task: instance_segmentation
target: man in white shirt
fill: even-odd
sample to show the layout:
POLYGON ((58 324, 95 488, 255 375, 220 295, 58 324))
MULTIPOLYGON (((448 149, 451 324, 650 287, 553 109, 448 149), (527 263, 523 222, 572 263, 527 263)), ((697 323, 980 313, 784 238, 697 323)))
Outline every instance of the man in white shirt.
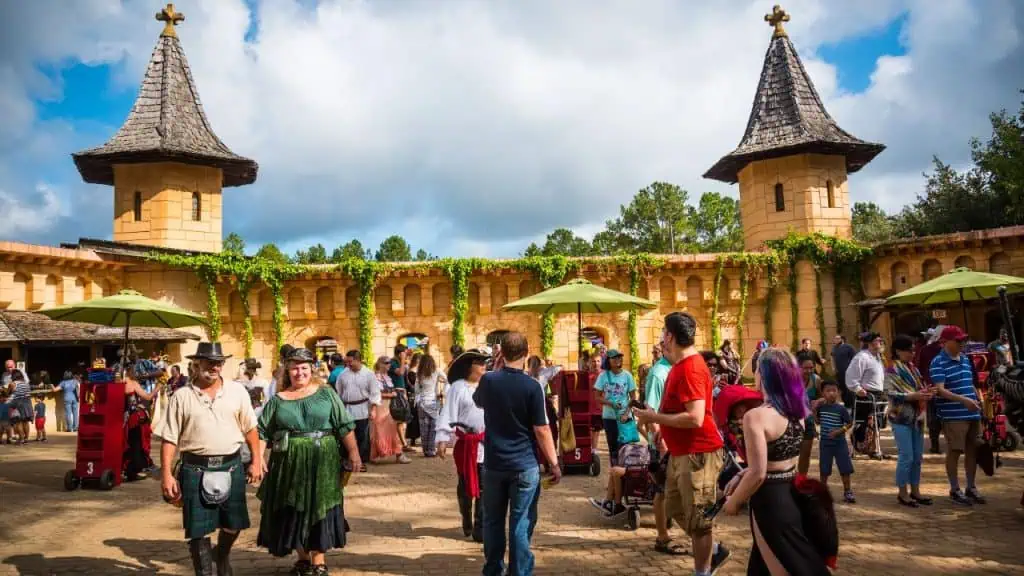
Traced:
POLYGON ((482 524, 483 507, 481 501, 481 480, 483 471, 484 451, 481 445, 484 434, 484 411, 473 402, 473 395, 484 372, 490 355, 471 349, 452 362, 453 367, 458 362, 470 363, 465 379, 459 379, 452 384, 447 399, 440 412, 436 425, 436 437, 438 456, 444 460, 447 447, 455 438, 454 456, 458 477, 457 493, 464 535, 479 543, 483 541, 482 524))
MULTIPOLYGON (((851 360, 845 376, 847 385, 850 392, 859 398, 866 400, 870 397, 878 401, 882 399, 885 371, 882 355, 884 341, 878 332, 867 332, 861 335, 861 340, 864 346, 851 360)), ((875 451, 872 443, 867 441, 869 428, 867 421, 873 416, 872 404, 865 402, 855 404, 854 422, 862 422, 854 429, 854 446, 864 446, 866 450, 875 451)), ((877 426, 871 426, 872 430, 877 434, 877 426)))
POLYGON ((381 393, 378 381, 373 371, 363 364, 361 353, 357 350, 350 350, 346 355, 349 365, 338 377, 336 384, 336 389, 350 416, 356 422, 355 434, 362 463, 362 472, 366 471, 365 463, 370 461, 370 438, 369 423, 371 419, 375 417, 377 408, 381 403, 381 393))

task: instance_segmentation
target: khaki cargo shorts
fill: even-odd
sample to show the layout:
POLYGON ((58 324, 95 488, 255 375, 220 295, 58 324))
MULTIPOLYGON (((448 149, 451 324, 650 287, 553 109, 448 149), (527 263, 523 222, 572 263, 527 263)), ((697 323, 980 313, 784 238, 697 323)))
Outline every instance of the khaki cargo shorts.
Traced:
POLYGON ((673 519, 692 538, 710 533, 713 521, 704 518, 704 511, 712 507, 716 503, 717 480, 724 462, 723 452, 719 450, 714 452, 669 457, 665 490, 665 508, 667 517, 673 519))
POLYGON ((944 421, 942 423, 942 430, 947 442, 947 449, 956 452, 964 452, 967 445, 976 447, 979 441, 980 431, 980 420, 958 421, 944 421))

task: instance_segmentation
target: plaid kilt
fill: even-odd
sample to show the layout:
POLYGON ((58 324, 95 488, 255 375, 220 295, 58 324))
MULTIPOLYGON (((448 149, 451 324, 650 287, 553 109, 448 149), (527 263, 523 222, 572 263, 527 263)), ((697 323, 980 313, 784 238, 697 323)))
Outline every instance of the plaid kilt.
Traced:
POLYGON ((251 527, 246 499, 246 479, 244 465, 239 457, 221 466, 205 468, 190 465, 182 462, 178 474, 178 479, 182 497, 183 526, 186 539, 201 538, 221 528, 232 530, 241 530, 251 527), (231 470, 232 486, 228 500, 217 506, 209 506, 202 503, 201 490, 201 477, 203 469, 213 471, 231 470))

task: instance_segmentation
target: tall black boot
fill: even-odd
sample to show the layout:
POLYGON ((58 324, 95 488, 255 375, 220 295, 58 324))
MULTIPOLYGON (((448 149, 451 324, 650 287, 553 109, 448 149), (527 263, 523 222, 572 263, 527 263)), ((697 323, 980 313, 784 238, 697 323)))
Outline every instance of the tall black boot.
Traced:
POLYGON ((229 558, 232 546, 239 536, 239 532, 228 532, 220 530, 218 536, 218 540, 216 550, 216 558, 217 576, 232 576, 233 572, 231 567, 229 558))
POLYGON ((197 538, 189 540, 189 549, 193 564, 196 576, 214 576, 213 567, 213 556, 211 542, 207 536, 203 538, 197 538))

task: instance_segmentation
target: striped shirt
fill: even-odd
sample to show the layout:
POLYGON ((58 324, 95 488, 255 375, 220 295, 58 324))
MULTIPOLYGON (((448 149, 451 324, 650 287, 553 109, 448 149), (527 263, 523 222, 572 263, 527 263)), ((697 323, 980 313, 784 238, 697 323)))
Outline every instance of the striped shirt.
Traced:
POLYGON ((835 430, 839 429, 852 422, 849 411, 842 404, 838 403, 822 404, 817 411, 817 417, 820 427, 820 444, 831 444, 843 441, 843 437, 833 439, 829 437, 830 433, 835 430))
MULTIPOLYGON (((978 398, 974 385, 972 364, 966 354, 961 353, 958 359, 954 359, 943 349, 931 362, 929 372, 932 383, 937 386, 941 385, 951 393, 969 398, 977 402, 978 398)), ((936 405, 939 417, 943 420, 958 421, 980 420, 980 413, 971 411, 958 401, 946 399, 936 396, 936 405)))

